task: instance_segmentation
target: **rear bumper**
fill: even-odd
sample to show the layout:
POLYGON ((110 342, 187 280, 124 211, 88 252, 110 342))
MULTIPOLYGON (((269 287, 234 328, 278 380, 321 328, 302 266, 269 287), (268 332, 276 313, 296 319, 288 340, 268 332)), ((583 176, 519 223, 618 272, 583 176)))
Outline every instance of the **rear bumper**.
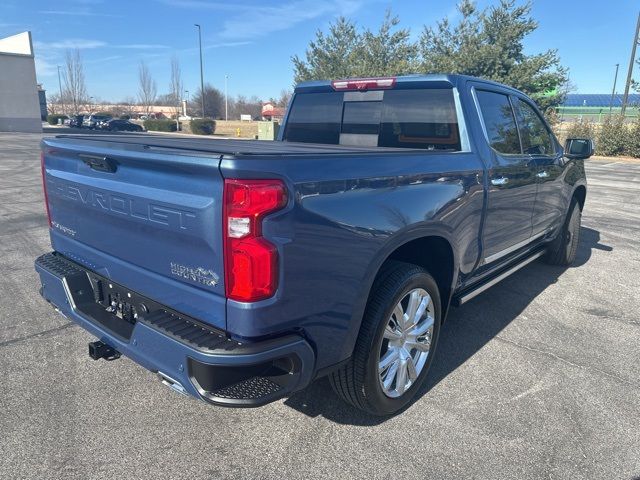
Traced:
MULTIPOLYGON (((259 406, 283 397, 308 385, 313 377, 315 362, 314 351, 303 337, 294 334, 258 342, 240 342, 229 338, 222 332, 148 300, 151 306, 132 323, 107 313, 103 305, 96 301, 95 281, 104 278, 55 252, 41 256, 36 260, 35 267, 40 276, 42 296, 66 317, 72 320, 110 346, 151 371, 158 373, 163 382, 178 392, 188 394, 214 404, 229 406, 259 406)), ((131 291, 131 302, 141 303, 145 298, 131 291)), ((112 285, 116 289, 127 289, 118 285, 112 285)))

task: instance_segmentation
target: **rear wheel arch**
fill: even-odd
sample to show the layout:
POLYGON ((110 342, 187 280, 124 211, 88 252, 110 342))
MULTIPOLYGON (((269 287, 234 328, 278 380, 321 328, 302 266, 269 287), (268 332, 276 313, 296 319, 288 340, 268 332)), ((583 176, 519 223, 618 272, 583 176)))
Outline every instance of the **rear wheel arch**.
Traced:
POLYGON ((453 290, 455 271, 455 260, 454 251, 450 242, 442 236, 425 236, 407 242, 395 249, 387 258, 384 262, 393 261, 398 261, 417 265, 423 268, 432 275, 438 286, 443 310, 442 319, 445 319, 448 306, 453 290))
POLYGON ((420 266, 432 275, 438 285, 442 306, 442 319, 445 320, 457 277, 456 271, 457 257, 452 242, 444 235, 440 232, 421 235, 415 235, 402 243, 396 244, 386 251, 376 264, 377 266, 364 293, 366 300, 361 311, 355 313, 357 319, 358 331, 360 327, 360 322, 366 306, 369 302, 374 291, 375 284, 385 272, 389 264, 394 262, 401 262, 420 266))

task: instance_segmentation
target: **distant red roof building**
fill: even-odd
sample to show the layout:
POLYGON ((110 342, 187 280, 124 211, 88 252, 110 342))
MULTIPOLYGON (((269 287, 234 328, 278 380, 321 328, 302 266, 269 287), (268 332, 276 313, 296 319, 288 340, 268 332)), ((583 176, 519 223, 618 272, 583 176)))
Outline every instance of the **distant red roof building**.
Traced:
POLYGON ((285 112, 285 108, 281 107, 277 107, 270 103, 263 104, 261 115, 265 118, 270 120, 277 119, 283 119, 285 112))

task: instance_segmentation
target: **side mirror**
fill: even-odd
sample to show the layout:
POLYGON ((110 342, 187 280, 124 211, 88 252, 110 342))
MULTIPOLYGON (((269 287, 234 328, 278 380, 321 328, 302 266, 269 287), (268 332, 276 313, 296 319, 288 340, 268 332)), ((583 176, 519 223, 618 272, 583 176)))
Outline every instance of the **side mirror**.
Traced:
POLYGON ((564 156, 569 159, 583 160, 589 158, 594 154, 595 148, 593 140, 589 138, 568 138, 565 143, 564 156))

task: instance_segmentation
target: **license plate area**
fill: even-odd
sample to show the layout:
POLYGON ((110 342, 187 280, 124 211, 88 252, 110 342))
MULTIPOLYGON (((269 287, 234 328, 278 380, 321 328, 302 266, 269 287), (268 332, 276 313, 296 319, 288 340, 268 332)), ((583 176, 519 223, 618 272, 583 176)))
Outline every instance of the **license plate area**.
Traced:
POLYGON ((130 340, 135 325, 139 320, 171 335, 176 333, 146 320, 153 318, 169 319, 172 326, 176 320, 192 327, 192 332, 201 333, 207 332, 217 339, 226 337, 224 332, 174 310, 162 304, 135 292, 70 260, 58 253, 52 252, 39 257, 36 261, 36 265, 62 281, 68 300, 69 306, 86 320, 98 325, 126 342, 130 340))
POLYGON ((83 270, 73 275, 64 277, 65 286, 76 310, 124 340, 129 340, 139 316, 145 315, 157 310, 164 310, 163 306, 158 303, 104 277, 89 271, 83 270))
POLYGON ((133 292, 117 284, 89 275, 94 293, 95 302, 103 306, 107 312, 124 321, 135 324, 140 312, 147 312, 148 308, 141 297, 133 292))

